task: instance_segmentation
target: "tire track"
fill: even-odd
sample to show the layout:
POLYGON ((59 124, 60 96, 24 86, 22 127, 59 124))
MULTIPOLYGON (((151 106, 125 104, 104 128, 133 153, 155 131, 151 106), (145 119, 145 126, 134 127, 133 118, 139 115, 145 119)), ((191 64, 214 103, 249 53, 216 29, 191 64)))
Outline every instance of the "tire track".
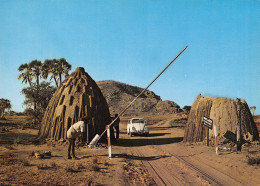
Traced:
POLYGON ((167 148, 167 150, 164 148, 156 146, 153 147, 161 151, 163 151, 168 153, 173 157, 177 159, 181 162, 185 164, 188 168, 193 170, 197 172, 203 179, 207 180, 210 184, 215 185, 245 185, 237 180, 236 180, 222 172, 208 165, 207 165, 201 161, 197 160, 193 157, 185 156, 187 157, 181 157, 185 155, 180 148, 179 146, 178 150, 178 154, 180 154, 181 155, 177 155, 173 148, 167 148))
MULTIPOLYGON (((160 158, 157 158, 159 159, 144 161, 142 159, 142 162, 147 168, 153 177, 153 178, 157 185, 184 185, 185 183, 185 181, 172 174, 170 170, 166 169, 168 168, 164 166, 164 164, 160 158)), ((139 156, 146 157, 151 156, 151 151, 146 148, 140 148, 136 151, 139 156)))

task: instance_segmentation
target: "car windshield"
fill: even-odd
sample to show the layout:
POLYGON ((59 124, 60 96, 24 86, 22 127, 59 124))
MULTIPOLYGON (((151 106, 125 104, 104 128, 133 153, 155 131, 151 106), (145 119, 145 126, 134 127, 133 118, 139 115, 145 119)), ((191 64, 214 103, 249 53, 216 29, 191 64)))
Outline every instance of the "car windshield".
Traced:
POLYGON ((134 119, 133 118, 132 123, 145 123, 144 119, 134 119))

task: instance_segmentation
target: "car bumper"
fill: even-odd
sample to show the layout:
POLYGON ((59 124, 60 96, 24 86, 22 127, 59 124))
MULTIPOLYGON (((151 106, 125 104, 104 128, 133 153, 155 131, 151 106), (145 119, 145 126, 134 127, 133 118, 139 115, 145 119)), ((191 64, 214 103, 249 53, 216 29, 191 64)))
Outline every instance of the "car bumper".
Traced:
POLYGON ((150 132, 148 131, 132 131, 133 134, 148 134, 150 132))

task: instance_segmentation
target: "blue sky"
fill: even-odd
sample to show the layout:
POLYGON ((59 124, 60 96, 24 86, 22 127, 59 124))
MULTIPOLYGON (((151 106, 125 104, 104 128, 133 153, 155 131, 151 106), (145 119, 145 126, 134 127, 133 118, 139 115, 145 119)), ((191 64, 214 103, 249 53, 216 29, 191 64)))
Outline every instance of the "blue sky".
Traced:
POLYGON ((194 1, 182 0, 169 1, 149 0, 121 0, 74 1, 48 0, 43 1, 26 0, 22 1, 0 0, 0 98, 10 99, 14 110, 21 111, 25 108, 22 105, 24 98, 20 93, 24 85, 17 79, 19 66, 24 63, 28 63, 35 59, 42 60, 65 57, 72 65, 72 72, 77 67, 82 65, 95 81, 106 80, 114 80, 145 88, 168 63, 188 44, 187 49, 175 62, 150 88, 164 100, 173 100, 182 107, 193 103, 198 94, 234 98, 238 97, 243 98, 247 101, 249 106, 253 105, 257 107, 256 113, 260 115, 260 0, 198 0, 194 1))

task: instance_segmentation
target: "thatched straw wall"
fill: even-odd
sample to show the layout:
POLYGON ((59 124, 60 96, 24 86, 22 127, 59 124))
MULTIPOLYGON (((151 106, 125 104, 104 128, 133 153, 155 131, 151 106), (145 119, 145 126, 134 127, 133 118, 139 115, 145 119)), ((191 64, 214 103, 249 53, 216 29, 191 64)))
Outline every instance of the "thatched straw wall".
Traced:
MULTIPOLYGON (((193 104, 189 115, 187 124, 185 130, 184 138, 184 142, 196 142, 203 141, 206 136, 206 127, 202 125, 203 116, 205 116, 212 119, 214 124, 216 125, 219 136, 224 136, 228 132, 232 132, 235 136, 236 132, 236 125, 237 127, 236 119, 237 115, 236 108, 236 104, 234 100, 222 97, 213 97, 215 98, 207 97, 203 97, 199 94, 193 104)), ((241 100, 242 104, 241 113, 241 132, 245 139, 254 140, 258 139, 258 133, 257 128, 253 120, 251 113, 245 100, 241 100)), ((213 130, 209 130, 209 134, 212 139, 214 134, 213 130)))

